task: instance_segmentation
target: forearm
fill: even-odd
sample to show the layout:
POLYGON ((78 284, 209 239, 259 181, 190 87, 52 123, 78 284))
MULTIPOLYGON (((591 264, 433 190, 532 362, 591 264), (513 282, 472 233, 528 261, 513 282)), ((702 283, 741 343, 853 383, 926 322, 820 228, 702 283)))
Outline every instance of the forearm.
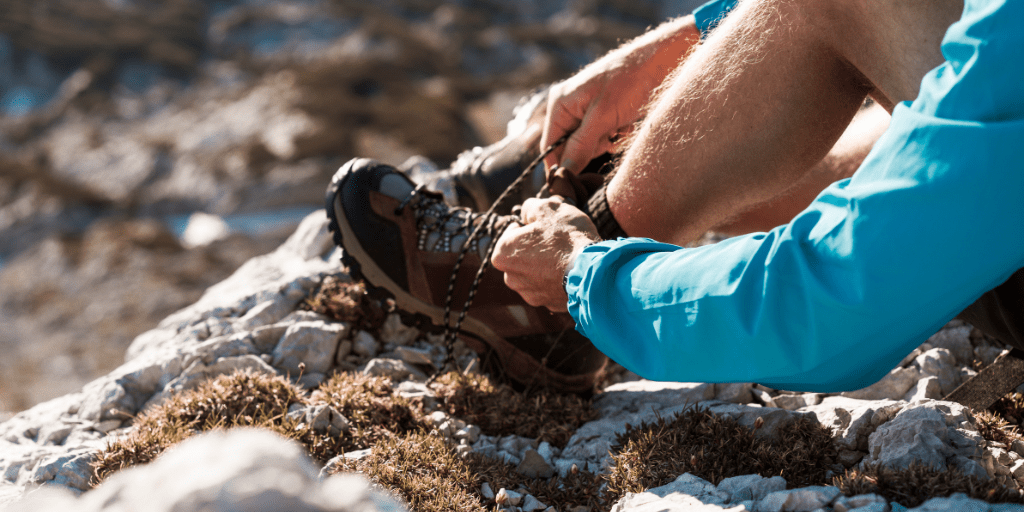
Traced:
POLYGON ((638 65, 644 75, 637 78, 651 84, 650 89, 661 83, 700 40, 700 33, 696 27, 694 15, 687 15, 667 21, 619 47, 591 65, 601 67, 604 61, 620 62, 638 65))
POLYGON ((827 154, 857 111, 868 90, 856 72, 815 43, 819 35, 786 29, 801 23, 799 12, 783 13, 765 12, 759 2, 745 2, 670 76, 630 145, 608 190, 610 207, 621 227, 632 236, 643 236, 678 244, 687 243, 739 211, 776 196, 790 188, 827 154), (773 48, 792 48, 791 52, 772 51, 773 48))

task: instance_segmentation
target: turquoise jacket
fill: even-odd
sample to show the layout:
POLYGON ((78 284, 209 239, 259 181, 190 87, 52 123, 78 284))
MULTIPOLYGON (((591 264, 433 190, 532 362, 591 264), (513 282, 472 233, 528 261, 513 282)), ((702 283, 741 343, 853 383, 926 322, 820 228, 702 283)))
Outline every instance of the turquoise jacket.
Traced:
POLYGON ((829 392, 860 388, 878 380, 919 344, 986 291, 1000 284, 1024 264, 1024 0, 966 0, 962 18, 948 29, 941 48, 947 61, 925 75, 917 99, 897 105, 890 126, 853 177, 830 186, 790 222, 771 231, 733 238, 711 246, 687 249, 646 239, 627 238, 591 245, 577 258, 567 278, 568 307, 579 331, 615 361, 644 377, 655 380, 710 382, 758 382, 775 388, 829 392))

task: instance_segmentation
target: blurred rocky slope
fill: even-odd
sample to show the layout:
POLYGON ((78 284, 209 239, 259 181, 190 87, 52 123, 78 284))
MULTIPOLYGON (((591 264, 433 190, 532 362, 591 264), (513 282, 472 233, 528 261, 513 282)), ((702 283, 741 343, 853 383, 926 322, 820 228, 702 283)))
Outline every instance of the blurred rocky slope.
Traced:
POLYGON ((499 139, 518 97, 539 84, 560 79, 646 27, 692 9, 695 0, 460 0, 395 0, 379 2, 348 0, 247 1, 149 0, 0 0, 0 344, 5 351, 0 388, 0 410, 18 410, 71 389, 119 364, 126 342, 174 310, 194 301, 208 284, 222 280, 238 263, 281 242, 279 237, 237 235, 214 246, 184 249, 163 226, 168 216, 201 211, 225 215, 317 207, 329 176, 340 163, 358 154, 397 164, 418 153, 444 165, 464 149, 499 139))

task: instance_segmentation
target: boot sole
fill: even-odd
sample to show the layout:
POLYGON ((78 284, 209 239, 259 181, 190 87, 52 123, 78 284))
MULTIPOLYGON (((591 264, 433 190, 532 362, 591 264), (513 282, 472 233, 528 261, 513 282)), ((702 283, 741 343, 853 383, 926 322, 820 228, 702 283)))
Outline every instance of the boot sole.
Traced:
MULTIPOLYGON (((361 279, 373 288, 370 292, 381 292, 395 300, 398 308, 418 315, 433 326, 444 327, 444 309, 414 297, 397 284, 381 269, 371 263, 364 267, 359 261, 372 262, 351 229, 342 207, 337 202, 338 191, 343 187, 357 160, 352 160, 343 165, 332 179, 325 197, 325 209, 334 243, 342 249, 342 262, 348 269, 353 279, 361 279)), ((523 384, 540 382, 561 390, 573 392, 583 392, 590 391, 602 372, 603 368, 590 373, 575 375, 565 375, 550 369, 497 334, 484 323, 467 315, 461 326, 459 335, 466 334, 481 341, 494 350, 508 376, 523 384)))

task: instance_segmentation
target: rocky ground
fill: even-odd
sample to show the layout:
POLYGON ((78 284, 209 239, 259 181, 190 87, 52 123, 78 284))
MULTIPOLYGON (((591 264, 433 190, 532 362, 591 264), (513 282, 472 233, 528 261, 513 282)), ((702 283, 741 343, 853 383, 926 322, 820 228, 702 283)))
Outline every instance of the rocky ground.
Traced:
MULTIPOLYGON (((250 260, 228 279, 210 288, 197 303, 176 313, 133 341, 124 365, 75 392, 25 410, 0 425, 0 502, 11 503, 10 510, 128 510, 198 510, 213 502, 222 507, 261 503, 269 510, 400 510, 403 506, 386 490, 368 488, 364 480, 351 476, 327 476, 347 462, 368 456, 371 449, 346 453, 320 469, 299 446, 268 433, 248 431, 208 434, 187 442, 150 465, 112 475, 106 483, 92 490, 93 464, 110 443, 137 435, 134 418, 215 377, 242 369, 269 376, 288 376, 300 387, 314 392, 336 371, 390 377, 396 394, 421 401, 435 435, 448 439, 462 456, 473 453, 506 463, 509 470, 551 480, 585 471, 601 475, 613 470, 612 450, 619 434, 698 405, 770 440, 802 418, 833 428, 836 437, 831 476, 880 463, 893 469, 920 465, 972 475, 1018 500, 1024 476, 1024 443, 1016 435, 987 439, 980 417, 956 404, 936 400, 1002 351, 968 326, 952 323, 921 345, 883 380, 863 390, 834 395, 788 393, 749 384, 654 383, 615 369, 593 402, 593 419, 577 427, 563 446, 517 435, 490 436, 474 425, 436 408, 436 389, 422 383, 445 357, 436 337, 403 324, 397 314, 386 315, 369 333, 365 318, 340 321, 300 308, 327 277, 343 283, 348 280, 321 214, 313 214, 276 252, 250 260)), ((832 486, 788 487, 785 470, 782 476, 739 475, 713 483, 687 472, 642 492, 626 493, 611 506, 616 511, 690 510, 779 511, 786 510, 881 511, 907 508, 873 493, 848 497, 832 486)), ((485 481, 478 494, 505 510, 546 510, 548 506, 521 488, 496 488, 485 481)), ((352 426, 337 410, 300 407, 289 409, 304 425, 338 437, 352 426)), ((991 504, 962 495, 929 500, 913 511, 1022 510, 1020 503, 991 504)), ((465 367, 476 355, 463 349, 458 358, 465 367)), ((658 453, 648 454, 640 465, 641 476, 650 462, 658 453)))
MULTIPOLYGON (((364 448, 327 460, 313 460, 309 446, 251 429, 200 434, 147 465, 115 473, 94 489, 93 470, 112 444, 139 438, 141 418, 215 378, 241 370, 291 383, 303 401, 286 418, 325 439, 354 435, 356 418, 308 401, 339 374, 391 378, 395 396, 421 404, 427 430, 459 456, 501 462, 471 492, 484 508, 511 510, 575 510, 513 481, 523 475, 556 488, 587 474, 601 479, 618 471, 619 438, 696 405, 767 440, 781 437, 803 418, 834 429, 836 439, 827 469, 829 478, 872 467, 927 468, 975 476, 975 487, 1014 497, 1024 481, 1024 444, 1010 429, 994 436, 990 420, 939 399, 1004 349, 964 325, 952 323, 923 343, 882 381, 863 390, 837 395, 790 393, 748 384, 654 384, 616 367, 561 443, 534 435, 497 434, 440 407, 440 389, 423 383, 446 356, 436 336, 405 325, 399 315, 382 311, 373 321, 317 314, 308 305, 326 279, 350 283, 319 213, 309 216, 282 245, 282 232, 217 236, 203 244, 168 229, 168 216, 207 212, 225 216, 317 205, 337 164, 358 154, 398 165, 417 154, 443 164, 468 147, 497 140, 519 96, 539 84, 560 78, 651 24, 694 6, 687 0, 460 1, 402 0, 369 3, 344 0, 260 1, 0 0, 0 255, 0 484, 0 506, 10 510, 257 510, 420 510, 392 489, 340 471, 382 455, 364 448)), ((686 460, 667 463, 652 452, 639 459, 636 482, 659 474, 659 482, 623 494, 603 507, 614 510, 899 511, 909 498, 885 498, 862 480, 863 493, 848 495, 823 478, 820 485, 797 485, 801 467, 768 479, 751 473, 714 478, 686 460)), ((961 494, 920 503, 913 510, 1021 510, 1019 503, 990 504, 961 494)), ((917 488, 944 494, 943 476, 928 475, 917 488)), ((476 357, 457 345, 463 368, 476 357)))
POLYGON ((383 3, 348 0, 229 0, 210 2, 195 0, 0 0, 0 263, 0 344, 5 354, 0 371, 0 416, 66 393, 115 368, 130 340, 174 311, 194 302, 208 286, 223 279, 241 262, 276 247, 283 238, 275 234, 236 233, 235 239, 207 248, 176 247, 158 227, 172 217, 201 212, 227 216, 318 207, 328 179, 340 163, 359 155, 398 164, 418 154, 444 165, 465 149, 499 139, 512 108, 523 94, 538 85, 560 79, 646 27, 691 8, 699 0, 618 0, 494 1, 391 0, 383 3))

